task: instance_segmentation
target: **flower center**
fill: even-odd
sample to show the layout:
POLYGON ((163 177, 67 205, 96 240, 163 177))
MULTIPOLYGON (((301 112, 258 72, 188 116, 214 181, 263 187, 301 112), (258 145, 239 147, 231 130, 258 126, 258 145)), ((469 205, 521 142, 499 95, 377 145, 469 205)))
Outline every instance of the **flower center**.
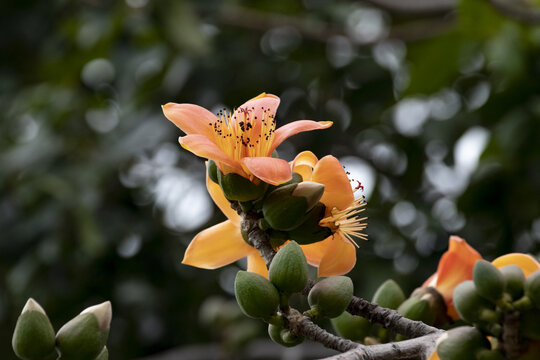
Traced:
POLYGON ((240 160, 245 157, 252 157, 269 156, 270 149, 274 138, 276 123, 274 116, 270 108, 266 109, 262 107, 259 109, 243 107, 245 108, 239 108, 237 112, 229 113, 225 109, 221 110, 217 113, 218 121, 208 124, 213 127, 214 135, 214 140, 218 147, 235 160, 240 160))
POLYGON ((354 245, 359 247, 353 238, 358 238, 363 240, 367 240, 367 235, 361 232, 367 227, 367 223, 364 221, 368 219, 365 217, 360 218, 359 214, 363 212, 367 204, 363 195, 357 199, 347 208, 343 210, 340 210, 334 207, 331 211, 331 215, 322 219, 319 223, 320 226, 328 227, 335 233, 339 233, 354 245))

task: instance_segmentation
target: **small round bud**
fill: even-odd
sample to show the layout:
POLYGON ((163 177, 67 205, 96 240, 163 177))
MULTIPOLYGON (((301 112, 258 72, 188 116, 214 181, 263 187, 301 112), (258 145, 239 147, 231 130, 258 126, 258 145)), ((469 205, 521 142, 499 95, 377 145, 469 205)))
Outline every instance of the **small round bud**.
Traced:
POLYGON ((402 290, 398 284, 392 279, 389 279, 379 286, 374 295, 372 301, 380 306, 385 308, 396 309, 406 300, 405 296, 402 290))
POLYGON ((280 186, 269 194, 264 200, 262 209, 265 221, 275 230, 288 231, 294 229, 302 223, 307 210, 308 210, 308 202, 306 197, 302 196, 293 196, 292 194, 299 184, 292 184, 284 186, 280 186))
POLYGON ((275 287, 265 278, 258 274, 245 271, 239 271, 236 276, 234 287, 236 299, 242 311, 248 316, 254 318, 267 319, 276 314, 279 303, 279 294, 275 287))
POLYGON ((299 337, 294 335, 287 329, 281 326, 269 324, 268 329, 268 333, 271 339, 276 343, 283 346, 288 347, 292 347, 297 345, 303 342, 304 337, 299 337))
POLYGON ((262 181, 257 184, 235 173, 224 174, 219 171, 217 174, 219 184, 223 191, 224 196, 231 201, 239 201, 243 202, 255 200, 263 196, 268 186, 268 184, 262 181))
POLYGON ((532 274, 526 279, 525 284, 525 293, 530 299, 536 308, 540 309, 540 270, 532 274))
POLYGON ((308 301, 313 313, 318 316, 323 317, 333 318, 338 316, 345 311, 353 296, 353 284, 351 279, 345 276, 333 276, 324 279, 315 284, 308 295, 308 301))
POLYGON ((483 334, 480 331, 473 327, 463 326, 449 330, 441 339, 437 347, 437 352, 441 360, 476 360, 476 354, 480 351, 489 347, 489 342, 483 334))
POLYGON ((512 298, 512 299, 516 300, 522 297, 524 292, 525 275, 519 266, 515 265, 508 265, 499 269, 505 281, 505 292, 509 294, 512 298))
POLYGON ((406 300, 398 307, 397 311, 402 315, 407 318, 412 320, 421 321, 429 325, 433 325, 436 318, 436 312, 431 309, 430 304, 429 294, 425 294, 421 296, 413 296, 406 300))
POLYGON ((462 319, 472 323, 482 321, 492 321, 497 320, 496 314, 494 311, 494 306, 491 302, 480 296, 476 290, 474 282, 469 280, 461 283, 456 287, 453 293, 453 300, 455 308, 462 319))
POLYGON ((505 286, 505 281, 501 272, 494 266, 491 263, 484 260, 478 260, 475 264, 473 270, 473 279, 477 292, 483 297, 489 300, 495 301, 501 298, 503 294, 505 286))
POLYGON ((280 249, 273 259, 269 269, 269 279, 276 288, 282 293, 288 295, 303 290, 307 282, 308 276, 308 267, 306 259, 300 246, 295 241, 290 241, 280 249))
POLYGON ((369 335, 372 327, 370 322, 365 318, 351 314, 345 311, 340 315, 330 320, 334 328, 338 335, 346 339, 363 342, 365 337, 369 335))
POLYGON ((15 353, 20 359, 27 360, 42 360, 51 357, 56 358, 55 343, 55 334, 52 326, 44 310, 37 302, 30 298, 24 307, 17 321, 13 335, 12 342, 12 346, 15 353))

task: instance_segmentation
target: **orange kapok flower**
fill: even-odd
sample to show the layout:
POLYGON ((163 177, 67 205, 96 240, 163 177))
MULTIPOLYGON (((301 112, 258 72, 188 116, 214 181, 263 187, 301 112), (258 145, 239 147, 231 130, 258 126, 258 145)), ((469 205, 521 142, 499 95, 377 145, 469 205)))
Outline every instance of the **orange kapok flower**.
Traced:
POLYGON ((334 157, 330 155, 324 157, 319 160, 313 153, 306 151, 297 155, 292 164, 293 170, 301 175, 304 181, 312 181, 325 185, 325 190, 320 201, 325 205, 326 209, 325 217, 319 222, 320 226, 329 227, 333 234, 322 241, 307 245, 301 246, 307 259, 308 263, 318 267, 318 277, 324 277, 345 274, 353 268, 356 262, 356 249, 357 245, 353 238, 367 239, 367 235, 361 233, 367 226, 365 222, 366 218, 359 218, 359 214, 365 210, 366 203, 363 196, 355 200, 354 193, 347 175, 340 162, 334 157))
POLYGON ((427 279, 421 287, 434 287, 443 297, 447 306, 447 313, 453 320, 460 319, 453 305, 453 292, 456 286, 462 282, 472 279, 472 274, 475 263, 483 257, 463 239, 455 235, 450 237, 449 242, 449 248, 442 256, 438 264, 437 272, 427 279))
POLYGON ((319 122, 308 120, 295 121, 276 129, 275 115, 280 99, 274 95, 262 93, 262 94, 246 102, 232 113, 221 111, 216 115, 198 105, 169 103, 162 107, 165 116, 184 132, 187 136, 179 137, 179 143, 186 149, 201 157, 214 160, 224 174, 233 172, 253 181, 256 178, 273 185, 278 185, 291 179, 291 170, 289 164, 284 160, 270 157, 274 150, 287 138, 300 132, 327 128, 331 126, 332 122, 319 122))
POLYGON ((524 274, 526 278, 532 274, 540 269, 540 263, 535 259, 531 256, 526 254, 520 253, 511 253, 499 257, 492 261, 492 263, 495 267, 500 268, 509 265, 516 265, 520 267, 524 274))

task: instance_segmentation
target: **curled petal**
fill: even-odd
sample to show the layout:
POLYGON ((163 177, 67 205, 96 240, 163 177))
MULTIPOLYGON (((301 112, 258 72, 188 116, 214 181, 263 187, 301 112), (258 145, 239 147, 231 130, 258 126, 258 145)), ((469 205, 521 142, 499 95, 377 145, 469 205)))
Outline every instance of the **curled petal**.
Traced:
POLYGON ((312 177, 312 181, 325 185, 325 190, 323 196, 320 201, 328 208, 332 209, 334 207, 340 210, 346 209, 354 200, 354 194, 347 175, 340 162, 335 157, 328 155, 319 160, 313 171, 312 177))
POLYGON ((292 172, 288 163, 284 160, 276 158, 266 157, 244 157, 242 162, 251 174, 265 182, 273 185, 277 185, 289 181, 292 176, 292 172))
POLYGON ((318 277, 325 277, 346 274, 353 268, 356 262, 356 249, 351 243, 336 233, 330 240, 318 268, 318 277))
POLYGON ((299 120, 287 124, 279 128, 275 131, 275 135, 273 143, 270 152, 271 153, 285 140, 290 137, 296 134, 301 132, 322 129, 326 129, 334 124, 330 121, 323 121, 319 122, 308 120, 299 120))
POLYGON ((214 202, 228 219, 234 224, 239 227, 240 226, 241 218, 236 211, 233 210, 229 201, 226 199, 220 186, 212 181, 207 175, 206 179, 206 183, 207 189, 210 195, 214 202))
POLYGON ((201 135, 196 134, 192 135, 189 135, 179 138, 179 142, 182 147, 198 156, 205 158, 214 160, 217 162, 221 162, 231 167, 236 169, 241 170, 240 164, 225 153, 212 141, 208 137, 201 135))
POLYGON ((507 265, 516 265, 520 267, 526 277, 539 270, 540 269, 540 265, 536 259, 529 255, 521 253, 511 253, 499 257, 495 259, 492 263, 496 268, 501 268, 507 265))
POLYGON ((166 118, 172 122, 185 133, 189 135, 192 134, 199 134, 208 137, 212 137, 213 133, 212 126, 208 124, 213 124, 216 120, 216 116, 206 109, 197 105, 189 104, 183 104, 169 103, 161 107, 166 118))
POLYGON ((247 271, 257 273, 265 277, 266 278, 268 278, 268 270, 266 266, 266 264, 264 260, 261 256, 258 251, 255 250, 250 253, 247 258, 248 265, 247 267, 247 271))
POLYGON ((291 163, 292 171, 296 172, 302 176, 303 181, 311 181, 313 169, 318 161, 317 157, 313 153, 309 151, 305 151, 300 153, 299 153, 291 163))
POLYGON ((230 221, 225 221, 204 230, 197 234, 189 245, 185 253, 182 263, 188 265, 206 269, 213 269, 227 265, 250 254, 253 250, 242 238, 239 228, 230 221))

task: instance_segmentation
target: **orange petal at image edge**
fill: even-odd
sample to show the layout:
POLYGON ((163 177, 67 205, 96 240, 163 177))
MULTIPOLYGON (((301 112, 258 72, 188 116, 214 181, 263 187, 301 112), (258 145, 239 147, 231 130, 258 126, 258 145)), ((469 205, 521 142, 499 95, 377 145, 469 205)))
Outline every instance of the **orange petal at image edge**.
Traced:
POLYGON ((540 270, 540 263, 535 259, 531 256, 526 254, 520 253, 511 253, 499 257, 495 259, 492 263, 496 268, 501 268, 507 265, 516 265, 520 267, 526 277, 530 276, 533 273, 540 270))
POLYGON ((289 164, 285 160, 276 158, 266 157, 244 157, 242 162, 251 174, 263 181, 272 185, 278 185, 290 180, 292 176, 292 172, 289 164))
POLYGON ((221 188, 218 184, 213 182, 207 175, 206 178, 206 183, 207 189, 212 199, 226 217, 234 224, 239 228, 241 220, 241 218, 236 211, 232 209, 229 201, 225 197, 221 188))
POLYGON ((227 220, 204 230, 197 234, 191 242, 186 250, 182 263, 188 265, 206 269, 215 269, 229 264, 241 258, 248 256, 253 250, 242 238, 239 228, 230 221, 227 220))
POLYGON ((172 122, 185 133, 188 135, 193 134, 199 134, 208 137, 213 137, 213 127, 208 124, 212 124, 217 120, 216 116, 206 109, 197 105, 191 104, 183 104, 169 103, 161 107, 166 118, 172 122))
POLYGON ((278 147, 283 141, 292 136, 298 133, 308 131, 323 129, 329 128, 333 123, 330 121, 323 121, 319 122, 310 120, 299 120, 286 124, 282 126, 276 130, 270 153, 278 147))
POLYGON ((312 181, 325 185, 324 193, 320 201, 328 208, 331 209, 335 207, 340 210, 345 209, 351 205, 354 200, 354 194, 348 177, 343 167, 337 158, 330 155, 328 155, 319 160, 313 171, 312 177, 312 181))

